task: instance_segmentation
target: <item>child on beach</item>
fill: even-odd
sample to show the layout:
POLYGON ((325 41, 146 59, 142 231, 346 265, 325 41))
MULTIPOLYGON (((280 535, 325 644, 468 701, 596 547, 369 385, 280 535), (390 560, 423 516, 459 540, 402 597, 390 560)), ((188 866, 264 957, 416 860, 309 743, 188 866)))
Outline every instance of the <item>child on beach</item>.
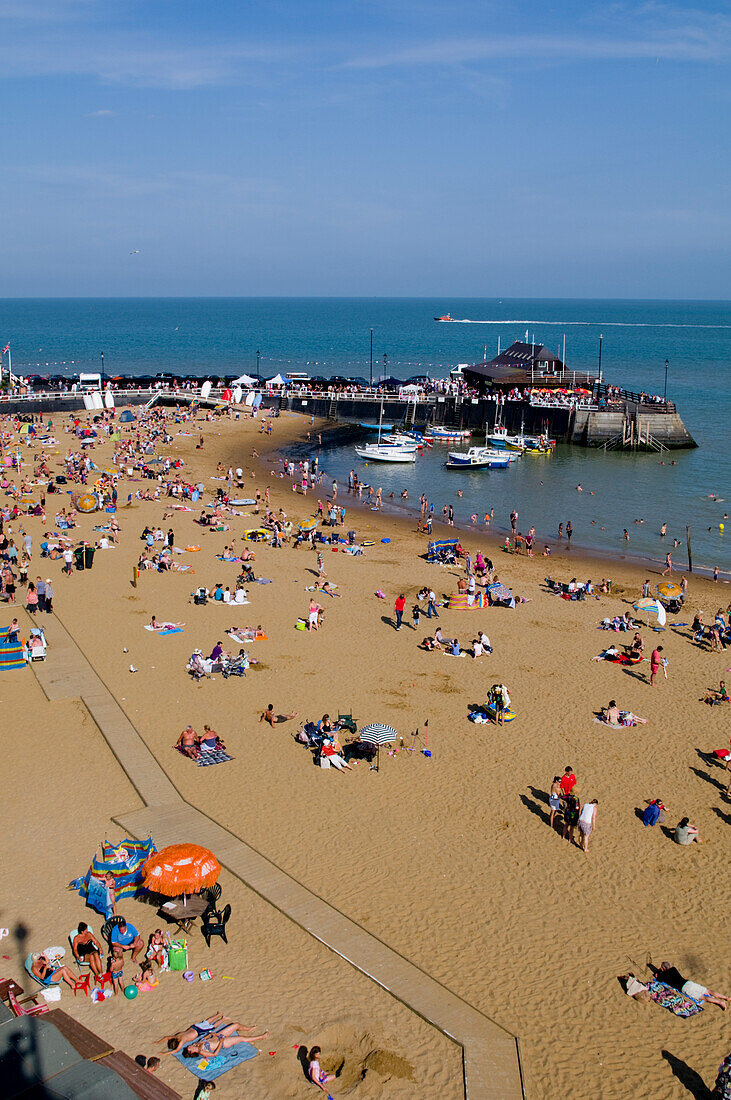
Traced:
POLYGON ((124 966, 124 961, 123 956, 111 955, 108 960, 107 970, 111 974, 112 980, 112 986, 115 994, 123 992, 124 986, 123 987, 124 974, 123 970, 124 966))
POLYGON ((134 985, 142 992, 152 991, 160 982, 154 976, 152 961, 146 960, 141 965, 140 973, 133 978, 134 985))
POLYGON ((164 934, 161 929, 156 929, 148 938, 147 958, 158 965, 162 969, 167 969, 167 949, 169 942, 169 937, 164 934))

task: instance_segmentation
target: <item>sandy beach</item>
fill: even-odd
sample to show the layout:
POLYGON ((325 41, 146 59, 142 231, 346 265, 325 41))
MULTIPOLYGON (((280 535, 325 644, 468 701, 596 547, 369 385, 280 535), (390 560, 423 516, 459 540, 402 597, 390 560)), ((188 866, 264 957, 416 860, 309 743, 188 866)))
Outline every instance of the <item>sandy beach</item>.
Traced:
MULTIPOLYGON (((326 613, 317 633, 294 629, 307 610, 317 570, 313 552, 256 544, 255 573, 273 583, 248 585, 248 606, 194 605, 189 597, 196 586, 234 585, 239 567, 215 556, 259 521, 254 515, 233 516, 229 532, 208 532, 194 523, 199 507, 162 519, 170 500, 126 502, 128 494, 155 484, 123 478, 119 485, 120 546, 96 553, 93 571, 61 576, 61 561, 39 561, 40 518, 22 518, 34 541, 30 575, 53 578, 55 612, 183 796, 323 898, 519 1038, 528 1099, 619 1100, 640 1094, 683 1099, 696 1073, 709 1085, 728 1050, 728 1018, 712 1005, 688 1021, 625 997, 616 978, 629 970, 646 979, 645 962, 666 959, 712 989, 731 994, 731 965, 724 950, 730 897, 727 869, 731 802, 724 800, 725 773, 701 756, 729 742, 729 704, 709 708, 699 700, 726 675, 728 655, 692 645, 689 625, 642 631, 648 651, 661 639, 669 674, 650 687, 648 663, 627 668, 591 659, 609 644, 631 637, 597 630, 600 621, 632 608, 645 577, 661 580, 645 566, 586 559, 577 551, 532 559, 504 554, 485 532, 459 532, 468 550, 489 553, 500 579, 528 601, 513 609, 440 610, 439 626, 468 648, 480 627, 491 637, 492 655, 456 658, 417 647, 434 623, 411 627, 410 609, 425 584, 441 595, 455 592, 463 569, 429 564, 413 518, 356 508, 340 485, 337 499, 359 539, 373 542, 359 558, 324 550, 326 574, 342 598, 317 596, 326 613), (298 719, 268 726, 258 718, 270 701, 278 713, 298 712, 300 721, 351 711, 358 723, 389 722, 404 739, 375 772, 363 761, 342 774, 313 767, 310 753, 294 740, 298 719), (597 827, 587 854, 548 826, 548 790, 567 764, 574 768, 582 802, 598 799, 597 827), (245 678, 192 680, 184 668, 194 648, 236 647, 223 631, 242 624, 262 625, 268 639, 246 647, 256 661, 245 678), (143 572, 135 588, 131 582, 145 524, 174 527, 176 547, 201 546, 180 556, 195 572, 143 572), (200 769, 171 748, 186 724, 217 730, 234 760, 200 769), (704 845, 678 846, 662 828, 645 829, 635 812, 653 797, 667 804, 669 828, 686 815, 699 829, 704 845), (467 715, 496 681, 508 685, 517 720, 504 727, 472 724, 467 715), (561 600, 543 584, 548 573, 558 580, 612 577, 613 594, 578 602, 561 600), (615 729, 594 723, 594 714, 611 699, 648 720, 645 726, 615 729), (160 621, 185 622, 184 632, 161 637, 144 629, 154 613, 160 621), (399 637, 393 626, 393 601, 403 591, 408 611, 399 637), (417 727, 422 741, 427 720, 430 756, 408 751, 417 727)), ((305 1097, 316 1093, 303 1077, 295 1047, 319 1042, 326 1064, 344 1066, 332 1094, 412 1099, 462 1096, 461 1049, 224 872, 220 880, 232 910, 228 946, 214 940, 209 952, 197 929, 189 937, 192 969, 211 968, 210 984, 163 973, 158 989, 129 1002, 120 997, 98 1005, 64 988, 61 1007, 132 1055, 157 1052, 152 1041, 216 1010, 270 1031, 257 1058, 218 1080, 216 1097, 305 1097)), ((139 807, 139 797, 82 704, 47 701, 30 668, 3 676, 2 699, 9 719, 0 923, 10 929, 2 972, 24 984, 21 960, 32 950, 63 943, 79 919, 102 923, 65 884, 85 872, 100 840, 123 837, 113 819, 139 807)), ((216 464, 245 468, 244 498, 269 488, 272 507, 303 521, 330 486, 301 497, 283 477, 274 451, 301 437, 308 423, 292 414, 277 419, 265 449, 257 421, 203 420, 155 453, 184 459, 183 478, 218 488, 216 464)), ((729 586, 690 576, 682 623, 703 609, 706 623, 729 602, 729 586)), ((195 1078, 167 1057, 159 1074, 185 1097, 194 1095, 195 1078)), ((122 910, 145 936, 160 923, 153 908, 129 901, 122 910)), ((54 417, 59 448, 48 448, 54 470, 74 441, 54 417)), ((90 451, 97 465, 109 464, 115 445, 105 440, 90 451)), ((76 536, 91 539, 98 516, 80 516, 76 536)), ((20 590, 15 613, 28 631, 20 590)), ((48 497, 48 530, 56 507, 48 497)))

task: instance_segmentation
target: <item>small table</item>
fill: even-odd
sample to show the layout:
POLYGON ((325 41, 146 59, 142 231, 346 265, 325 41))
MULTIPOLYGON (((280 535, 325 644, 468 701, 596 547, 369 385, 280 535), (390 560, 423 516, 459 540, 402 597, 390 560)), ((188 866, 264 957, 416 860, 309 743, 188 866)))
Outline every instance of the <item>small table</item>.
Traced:
POLYGON ((175 899, 162 905, 158 912, 177 925, 180 931, 188 934, 195 920, 201 916, 208 907, 208 901, 199 895, 191 895, 184 900, 175 899))
POLYGON ((14 981, 14 979, 10 978, 0 981, 0 1001, 4 1002, 8 1000, 9 994, 10 992, 18 999, 24 992, 24 988, 14 981))

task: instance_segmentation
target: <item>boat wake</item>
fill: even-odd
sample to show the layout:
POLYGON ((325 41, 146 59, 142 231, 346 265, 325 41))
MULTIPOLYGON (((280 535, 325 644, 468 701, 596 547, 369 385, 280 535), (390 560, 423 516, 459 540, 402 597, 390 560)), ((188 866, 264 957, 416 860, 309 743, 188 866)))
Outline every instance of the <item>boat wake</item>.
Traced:
POLYGON ((731 324, 703 324, 668 322, 624 322, 614 321, 540 320, 515 319, 503 320, 485 320, 449 318, 448 323, 485 325, 518 325, 567 327, 572 326, 601 327, 644 327, 678 329, 702 329, 725 330, 731 329, 731 324))

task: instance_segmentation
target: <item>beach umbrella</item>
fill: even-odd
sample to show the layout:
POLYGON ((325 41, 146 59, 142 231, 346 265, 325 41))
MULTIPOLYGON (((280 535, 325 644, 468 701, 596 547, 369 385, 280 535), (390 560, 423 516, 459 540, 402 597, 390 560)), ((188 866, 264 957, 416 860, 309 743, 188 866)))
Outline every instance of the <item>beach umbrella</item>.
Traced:
POLYGON ((683 593, 682 587, 674 582, 663 582, 655 586, 656 590, 659 595, 669 599, 673 599, 681 597, 683 593))
MULTIPOLYGON (((649 613, 656 614, 659 626, 664 627, 666 623, 666 611, 664 607, 658 600, 651 598, 643 598, 633 605, 634 609, 638 611, 643 611, 649 613)), ((648 620, 647 625, 650 625, 648 620)))
POLYGON ((189 843, 167 846, 146 861, 143 868, 144 876, 144 888, 169 897, 175 897, 189 893, 196 893, 215 884, 219 876, 221 868, 219 861, 208 849, 189 843))
POLYGON ((307 533, 313 531, 317 526, 319 520, 315 517, 308 519, 301 522, 298 525, 299 531, 307 533))
POLYGON ((360 740, 367 743, 374 744, 378 747, 378 752, 376 766, 376 771, 380 770, 380 745, 394 742, 398 736, 397 731, 391 726, 379 723, 373 723, 362 727, 359 733, 360 740))

